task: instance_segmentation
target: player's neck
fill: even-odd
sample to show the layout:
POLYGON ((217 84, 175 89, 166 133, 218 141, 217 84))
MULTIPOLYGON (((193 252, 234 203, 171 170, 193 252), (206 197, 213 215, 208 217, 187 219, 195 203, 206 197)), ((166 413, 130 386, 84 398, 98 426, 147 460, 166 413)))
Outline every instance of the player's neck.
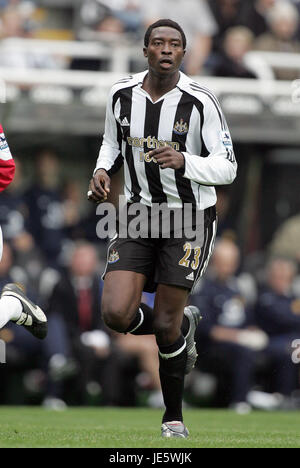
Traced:
POLYGON ((156 73, 149 69, 149 73, 146 76, 144 82, 142 86, 143 89, 148 92, 154 102, 158 100, 162 96, 170 91, 175 88, 179 80, 180 76, 178 69, 175 73, 166 75, 161 75, 156 73))

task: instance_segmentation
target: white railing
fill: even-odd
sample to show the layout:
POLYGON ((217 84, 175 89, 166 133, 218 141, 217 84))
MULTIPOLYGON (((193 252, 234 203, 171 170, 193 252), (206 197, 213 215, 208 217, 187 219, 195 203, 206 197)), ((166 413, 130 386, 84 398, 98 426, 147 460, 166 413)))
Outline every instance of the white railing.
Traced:
MULTIPOLYGON (((131 60, 144 62, 142 51, 142 44, 133 43, 125 38, 123 41, 105 40, 108 36, 103 34, 103 40, 95 41, 70 41, 48 40, 24 39, 18 38, 6 39, 0 42, 0 56, 3 55, 13 53, 40 55, 69 58, 104 59, 109 61, 109 72, 128 74, 131 60)), ((257 75, 258 79, 268 80, 275 79, 274 69, 299 69, 300 75, 300 54, 270 52, 252 51, 247 53, 244 59, 245 64, 257 75)))
MULTIPOLYGON (((82 90, 81 97, 83 103, 90 106, 96 105, 104 106, 107 99, 107 94, 113 83, 128 74, 130 60, 142 56, 140 45, 131 46, 127 43, 115 46, 107 43, 95 42, 55 41, 11 39, 0 42, 0 57, 3 50, 6 53, 18 51, 18 53, 47 54, 55 56, 93 58, 104 58, 109 59, 111 64, 109 72, 82 71, 63 69, 46 69, 5 67, 0 65, 0 102, 11 101, 16 101, 20 95, 20 89, 32 89, 30 96, 36 102, 63 103, 67 104, 72 102, 74 97, 73 90, 77 89, 82 90)), ((223 105, 228 111, 258 114, 262 111, 264 103, 276 106, 276 112, 282 112, 286 111, 294 115, 299 115, 300 89, 300 81, 293 82, 275 80, 272 67, 300 68, 300 56, 296 54, 284 54, 260 52, 250 52, 246 57, 246 61, 258 75, 259 79, 247 79, 221 78, 202 76, 194 77, 195 81, 210 88, 218 96, 223 96, 223 105)))
POLYGON ((127 41, 121 42, 120 40, 116 43, 112 41, 92 42, 49 40, 23 39, 14 38, 12 39, 6 39, 0 42, 0 55, 4 56, 11 53, 26 54, 57 57, 58 56, 66 58, 104 59, 109 61, 109 71, 117 73, 126 73, 129 69, 130 61, 139 59, 143 62, 142 45, 131 44, 127 41))
MULTIPOLYGON (((42 85, 64 86, 74 88, 100 87, 109 89, 111 85, 127 74, 108 72, 75 71, 71 70, 48 70, 5 68, 0 68, 0 80, 4 81, 7 85, 12 84, 21 86, 42 85)), ((266 97, 276 95, 290 96, 292 92, 292 86, 290 81, 255 80, 251 79, 222 78, 202 76, 194 77, 194 80, 211 89, 218 95, 222 93, 237 94, 252 94, 261 97, 266 97)))
POLYGON ((259 79, 275 79, 274 69, 285 69, 289 70, 292 69, 299 70, 299 77, 300 75, 300 54, 292 53, 266 52, 260 51, 252 51, 248 52, 244 58, 244 63, 256 74, 259 79))

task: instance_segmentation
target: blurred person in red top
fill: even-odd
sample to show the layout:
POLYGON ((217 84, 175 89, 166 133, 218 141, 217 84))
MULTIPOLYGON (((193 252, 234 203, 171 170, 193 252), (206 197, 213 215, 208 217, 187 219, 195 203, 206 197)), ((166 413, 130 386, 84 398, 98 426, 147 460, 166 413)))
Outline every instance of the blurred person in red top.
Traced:
MULTIPOLYGON (((15 169, 15 164, 5 137, 2 125, 0 123, 0 192, 2 192, 12 181, 14 177, 15 169)), ((0 227, 0 259, 2 256, 3 245, 2 236, 2 232, 0 227)))
POLYGON ((2 125, 0 123, 0 165, 1 169, 0 178, 0 190, 1 192, 10 184, 13 179, 15 170, 15 164, 13 159, 5 137, 2 125))
MULTIPOLYGON (((9 321, 12 321, 28 330, 32 335, 40 339, 44 339, 47 334, 47 318, 41 309, 30 301, 24 293, 23 289, 20 285, 13 283, 9 283, 4 286, 1 294, 0 305, 0 329, 4 327, 9 321)), ((15 166, 1 123, 0 125, 0 191, 2 191, 10 184, 13 179, 15 171, 15 166)), ((2 236, 2 232, 0 232, 0 258, 2 257, 3 243, 2 236)))

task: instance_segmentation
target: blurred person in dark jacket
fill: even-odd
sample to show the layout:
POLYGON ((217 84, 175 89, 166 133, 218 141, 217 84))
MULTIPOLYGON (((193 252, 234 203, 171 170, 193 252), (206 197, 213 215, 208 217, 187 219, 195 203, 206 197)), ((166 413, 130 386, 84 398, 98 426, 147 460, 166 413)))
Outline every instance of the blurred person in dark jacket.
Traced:
POLYGON ((213 73, 215 76, 241 78, 257 78, 255 74, 246 64, 244 61, 245 54, 252 49, 254 36, 248 28, 237 26, 227 30, 224 37, 223 46, 216 59, 216 65, 213 73))
POLYGON ((200 308, 203 318, 198 328, 197 344, 199 351, 199 364, 204 360, 208 362, 211 370, 216 370, 217 362, 221 369, 227 369, 231 375, 231 380, 228 384, 229 402, 231 406, 239 411, 249 411, 250 407, 247 403, 247 396, 253 384, 256 353, 266 347, 268 340, 266 334, 254 326, 253 314, 242 293, 236 273, 239 266, 240 256, 238 247, 230 240, 224 239, 217 242, 212 260, 211 274, 202 283, 200 289, 195 292, 190 302, 200 308))
MULTIPOLYGON (((69 345, 72 355, 79 365, 79 378, 76 383, 76 391, 79 403, 84 403, 86 388, 90 382, 97 382, 102 387, 104 403, 109 405, 122 404, 122 392, 126 383, 122 373, 127 373, 127 368, 130 364, 130 358, 116 347, 103 322, 101 316, 100 300, 102 289, 102 283, 98 275, 98 257, 95 247, 91 244, 79 241, 74 247, 68 268, 61 276, 53 291, 49 301, 48 313, 49 317, 58 316, 63 319, 67 333, 69 345)), ((75 387, 71 390, 75 392, 75 387)))
POLYGON ((265 351, 271 361, 273 368, 272 374, 276 391, 286 396, 291 395, 292 391, 299 387, 299 368, 293 363, 292 358, 293 349, 292 346, 293 341, 300 338, 300 299, 295 296, 292 291, 292 286, 297 270, 296 265, 292 260, 281 258, 272 258, 268 264, 266 270, 266 284, 259 296, 256 309, 256 320, 261 329, 269 336, 269 344, 265 351))
POLYGON ((269 30, 269 27, 267 18, 270 11, 273 7, 277 0, 254 0, 252 1, 243 1, 243 3, 239 19, 239 24, 248 27, 256 37, 257 37, 265 33, 269 30))
POLYGON ((216 21, 218 25, 218 33, 214 37, 213 41, 214 43, 214 51, 221 51, 225 33, 228 29, 239 25, 239 18, 243 4, 243 0, 209 0, 209 4, 216 21))
POLYGON ((45 255, 49 265, 56 266, 62 249, 64 237, 64 213, 60 187, 60 164, 58 156, 52 149, 44 149, 37 155, 36 166, 35 182, 28 191, 24 194, 24 200, 27 206, 27 214, 26 225, 28 230, 32 235, 37 245, 45 255))

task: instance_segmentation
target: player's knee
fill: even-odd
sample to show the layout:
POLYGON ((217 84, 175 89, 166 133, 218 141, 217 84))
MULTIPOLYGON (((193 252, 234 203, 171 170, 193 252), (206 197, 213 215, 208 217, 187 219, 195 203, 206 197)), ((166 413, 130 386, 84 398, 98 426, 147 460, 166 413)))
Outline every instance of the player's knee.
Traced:
POLYGON ((103 320, 107 327, 111 329, 120 333, 124 333, 128 328, 130 324, 130 320, 127 315, 125 310, 122 309, 122 307, 115 307, 111 306, 109 307, 104 307, 102 310, 102 316, 103 320))

